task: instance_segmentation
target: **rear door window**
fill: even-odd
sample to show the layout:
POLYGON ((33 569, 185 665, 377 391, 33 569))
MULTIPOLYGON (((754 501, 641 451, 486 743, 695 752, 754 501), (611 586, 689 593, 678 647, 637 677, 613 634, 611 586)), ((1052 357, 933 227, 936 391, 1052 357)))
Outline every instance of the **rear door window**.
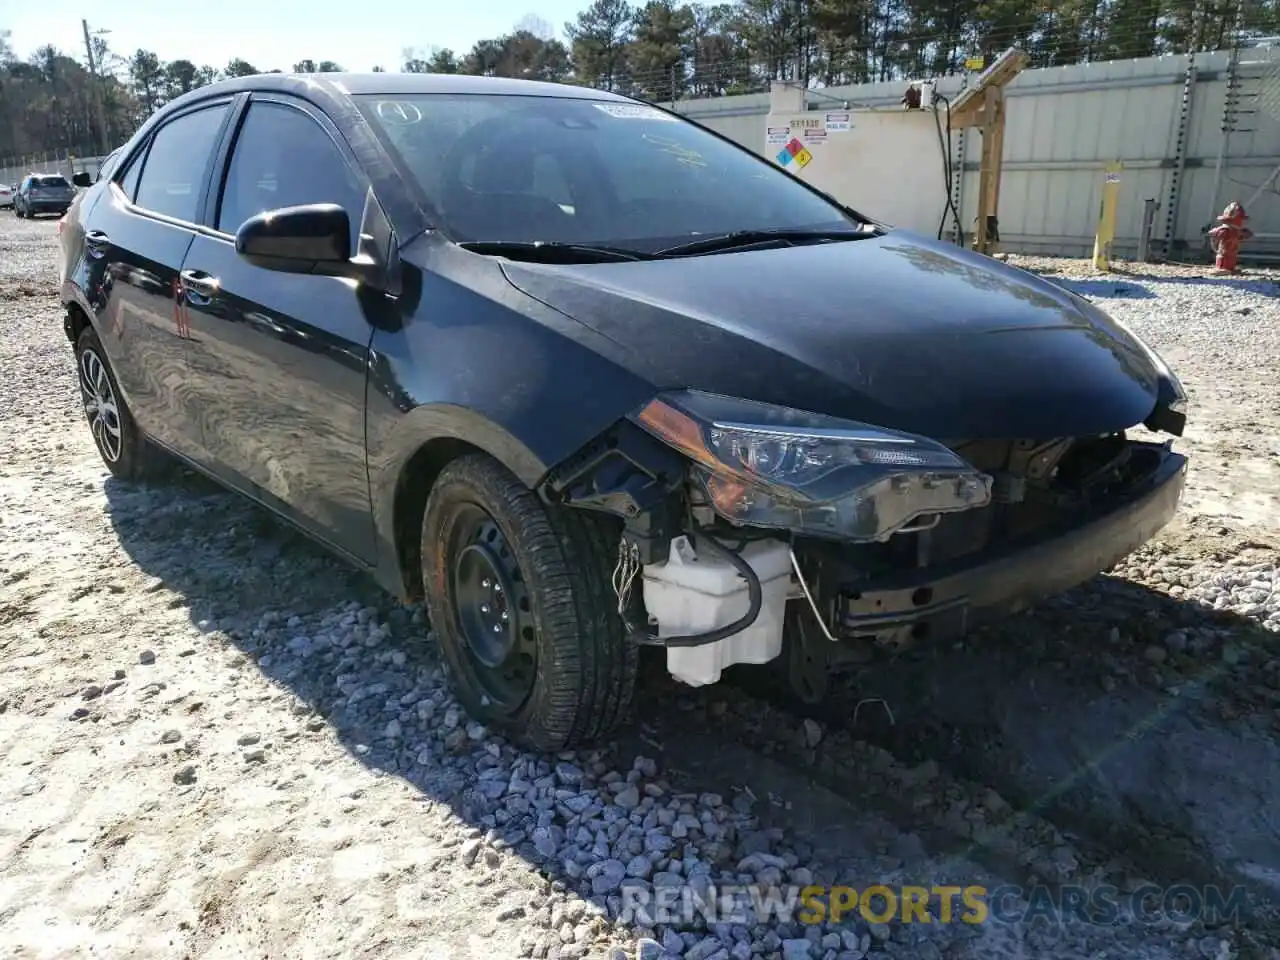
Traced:
POLYGON ((142 169, 134 202, 144 209, 176 219, 193 223, 198 220, 200 200, 211 158, 229 108, 226 103, 181 116, 159 128, 153 138, 142 169))

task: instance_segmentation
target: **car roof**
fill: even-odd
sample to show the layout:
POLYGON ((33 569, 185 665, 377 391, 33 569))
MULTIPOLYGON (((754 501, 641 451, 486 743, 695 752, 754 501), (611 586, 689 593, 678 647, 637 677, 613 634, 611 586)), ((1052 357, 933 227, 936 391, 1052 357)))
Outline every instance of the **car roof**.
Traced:
POLYGON ((320 89, 339 95, 367 95, 408 96, 418 94, 478 94, 559 97, 625 102, 628 98, 602 90, 570 84, 507 78, 464 75, 380 72, 376 73, 264 74, 225 79, 199 88, 174 102, 245 91, 278 91, 305 95, 320 89))

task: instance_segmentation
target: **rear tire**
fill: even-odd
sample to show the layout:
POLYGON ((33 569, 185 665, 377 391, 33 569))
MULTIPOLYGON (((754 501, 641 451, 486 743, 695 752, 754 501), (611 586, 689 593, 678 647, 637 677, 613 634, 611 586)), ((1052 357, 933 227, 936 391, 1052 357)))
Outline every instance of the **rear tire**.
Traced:
POLYGON ((75 348, 77 374, 83 406, 95 444, 104 463, 114 476, 130 482, 158 481, 167 478, 173 465, 172 460, 142 434, 123 399, 116 378, 96 333, 91 327, 86 327, 77 338, 75 348))
POLYGON ((442 471, 429 496, 422 531, 423 580, 428 610, 456 696, 471 716, 528 748, 555 752, 604 739, 623 721, 630 707, 638 660, 637 647, 626 638, 609 577, 616 554, 616 533, 605 518, 544 503, 504 467, 485 455, 471 454, 453 461, 442 471))

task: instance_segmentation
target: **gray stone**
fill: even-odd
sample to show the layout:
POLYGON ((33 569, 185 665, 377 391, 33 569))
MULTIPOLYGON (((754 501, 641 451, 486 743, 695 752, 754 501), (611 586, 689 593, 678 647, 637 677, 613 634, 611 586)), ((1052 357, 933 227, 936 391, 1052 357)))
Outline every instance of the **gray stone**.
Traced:
POLYGON ((592 887, 593 894, 604 895, 618 890, 627 874, 627 868, 622 862, 616 859, 607 859, 593 866, 592 887))
POLYGON ((627 876, 647 879, 652 871, 652 864, 648 858, 642 855, 637 855, 628 862, 626 868, 627 876))
POLYGON ((823 730, 820 724, 816 721, 807 717, 803 723, 806 743, 808 747, 813 748, 817 747, 821 741, 823 736, 823 730))
POLYGON ((636 808, 640 802, 640 796, 639 791, 635 786, 631 786, 618 793, 614 799, 614 803, 618 806, 624 809, 629 810, 636 808))
POLYGON ((473 865, 479 854, 483 844, 483 841, 479 839, 472 839, 463 843, 459 852, 459 858, 465 866, 469 866, 473 865))

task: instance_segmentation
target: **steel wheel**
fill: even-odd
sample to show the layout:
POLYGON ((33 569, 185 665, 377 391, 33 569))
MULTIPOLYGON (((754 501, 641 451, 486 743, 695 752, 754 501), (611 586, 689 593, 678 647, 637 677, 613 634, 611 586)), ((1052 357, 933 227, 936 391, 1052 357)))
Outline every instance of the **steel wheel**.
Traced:
POLYGON ((454 539, 449 555, 453 559, 451 575, 458 630, 463 640, 468 669, 494 710, 512 715, 521 709, 532 693, 537 667, 536 633, 525 583, 513 550, 493 518, 480 506, 469 504, 462 508, 454 526, 454 539))
POLYGON ((450 461, 436 478, 427 501, 420 542, 421 574, 427 606, 453 691, 470 716, 530 749, 556 751, 604 739, 628 713, 636 674, 637 648, 625 635, 609 580, 621 527, 611 519, 544 503, 528 486, 489 456, 474 452, 450 461))
POLYGON ((118 462, 123 451, 123 439, 118 402, 103 361, 94 349, 86 349, 81 352, 79 365, 82 400, 94 439, 103 458, 110 464, 118 462))

